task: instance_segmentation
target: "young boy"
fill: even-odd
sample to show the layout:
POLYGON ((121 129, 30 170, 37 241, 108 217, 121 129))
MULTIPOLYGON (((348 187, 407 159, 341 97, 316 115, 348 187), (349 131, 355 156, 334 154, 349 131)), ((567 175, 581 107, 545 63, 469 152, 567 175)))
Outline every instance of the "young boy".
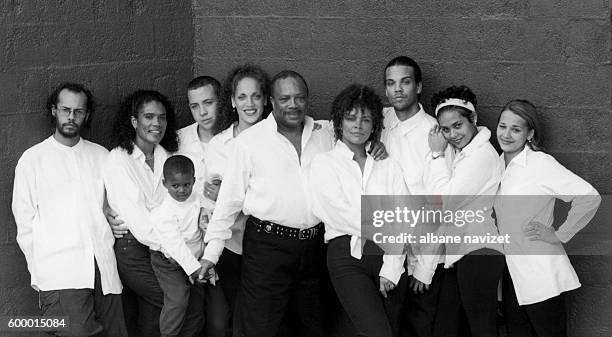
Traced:
MULTIPOLYGON (((163 168, 163 184, 167 188, 168 193, 161 205, 152 211, 152 218, 155 231, 161 246, 160 251, 151 251, 151 264, 164 294, 164 303, 160 316, 160 331, 162 337, 178 336, 185 320, 193 316, 186 314, 192 292, 199 290, 192 285, 202 266, 198 260, 203 252, 203 233, 199 225, 199 216, 201 211, 202 195, 191 192, 195 181, 193 161, 182 155, 174 155, 167 159, 163 168)), ((214 285, 214 277, 210 280, 214 285)))

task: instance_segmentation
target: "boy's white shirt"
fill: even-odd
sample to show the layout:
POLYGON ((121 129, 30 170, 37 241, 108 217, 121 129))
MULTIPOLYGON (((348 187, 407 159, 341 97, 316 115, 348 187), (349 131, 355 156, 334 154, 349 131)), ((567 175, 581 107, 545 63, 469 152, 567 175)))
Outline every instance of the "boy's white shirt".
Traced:
POLYGON ((203 233, 198 224, 199 220, 200 209, 202 206, 202 197, 198 194, 193 192, 185 202, 179 202, 173 199, 168 193, 160 206, 152 210, 151 214, 153 221, 153 226, 157 239, 160 244, 160 251, 167 257, 176 261, 183 269, 188 276, 199 269, 201 265, 198 260, 202 255, 204 247, 203 237, 203 233))

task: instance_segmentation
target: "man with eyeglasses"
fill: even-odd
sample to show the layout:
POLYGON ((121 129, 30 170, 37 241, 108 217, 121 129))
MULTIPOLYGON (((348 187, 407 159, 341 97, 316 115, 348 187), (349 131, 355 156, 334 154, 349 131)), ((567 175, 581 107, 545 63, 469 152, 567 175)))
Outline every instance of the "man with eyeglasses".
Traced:
POLYGON ((17 241, 25 256, 31 277, 31 286, 39 292, 39 305, 44 317, 64 317, 64 326, 60 325, 54 335, 61 336, 91 336, 100 334, 106 336, 127 336, 123 315, 121 296, 122 287, 118 274, 113 248, 114 238, 103 213, 105 192, 100 169, 108 153, 106 149, 81 137, 81 131, 90 121, 94 103, 91 92, 80 84, 64 83, 57 87, 48 98, 47 109, 55 125, 55 132, 50 137, 26 150, 19 160, 15 172, 12 207, 17 227, 17 241))

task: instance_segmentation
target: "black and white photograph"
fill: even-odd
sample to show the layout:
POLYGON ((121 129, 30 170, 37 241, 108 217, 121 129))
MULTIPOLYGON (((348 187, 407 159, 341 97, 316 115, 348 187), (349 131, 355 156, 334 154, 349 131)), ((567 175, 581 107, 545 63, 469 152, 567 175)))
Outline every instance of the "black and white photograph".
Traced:
POLYGON ((612 0, 219 0, 0 0, 0 305, 0 337, 578 337, 612 337, 612 0))

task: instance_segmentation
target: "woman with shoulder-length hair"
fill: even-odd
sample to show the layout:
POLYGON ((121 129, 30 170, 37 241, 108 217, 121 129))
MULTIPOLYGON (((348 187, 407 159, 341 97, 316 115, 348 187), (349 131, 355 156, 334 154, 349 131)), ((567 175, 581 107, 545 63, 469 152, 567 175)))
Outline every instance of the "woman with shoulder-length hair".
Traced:
POLYGON ((439 125, 431 129, 428 140, 431 151, 431 155, 426 165, 425 176, 426 186, 430 186, 433 193, 442 196, 442 207, 445 213, 453 215, 451 222, 443 223, 441 228, 442 234, 461 238, 460 242, 446 243, 444 260, 445 266, 436 321, 434 325, 434 336, 455 335, 461 326, 463 312, 467 318, 467 325, 473 337, 486 337, 497 336, 496 314, 497 304, 497 289, 504 267, 503 247, 500 243, 486 240, 469 241, 470 239, 499 235, 492 215, 492 207, 503 169, 497 153, 489 141, 491 134, 487 127, 477 126, 476 95, 466 86, 452 86, 433 95, 432 101, 439 125), (465 215, 471 212, 476 215, 469 218, 465 215))
POLYGON ((526 100, 512 100, 504 106, 498 119, 497 138, 503 153, 499 161, 506 167, 494 206, 501 235, 508 234, 511 239, 505 246, 507 267, 503 278, 503 309, 509 336, 562 337, 567 335, 564 293, 580 287, 580 283, 562 245, 568 241, 593 218, 602 199, 590 184, 560 164, 551 156, 542 151, 542 131, 535 106, 526 100), (557 198, 572 204, 565 221, 556 229, 552 226, 554 205, 557 198))
POLYGON ((159 336, 159 316, 163 303, 163 294, 151 265, 149 248, 158 249, 159 244, 154 233, 149 211, 161 204, 167 192, 162 183, 163 164, 171 152, 175 152, 178 147, 174 109, 169 100, 161 93, 151 90, 139 90, 132 93, 123 100, 115 118, 112 135, 114 147, 109 154, 104 170, 104 180, 109 205, 130 230, 115 241, 115 253, 120 277, 124 286, 136 294, 138 305, 138 329, 142 336, 159 336))
POLYGON ((333 101, 331 114, 336 141, 334 149, 329 152, 317 155, 311 163, 309 174, 313 212, 325 225, 325 240, 328 244, 327 263, 330 277, 338 298, 351 320, 359 336, 394 336, 398 330, 397 314, 392 309, 397 308, 391 302, 401 300, 401 295, 393 293, 403 272, 404 255, 384 255, 384 251, 372 241, 361 237, 361 195, 407 195, 408 191, 399 166, 392 158, 376 161, 366 150, 368 143, 379 139, 383 120, 381 100, 371 87, 353 84, 341 91, 333 101))
MULTIPOLYGON (((222 182, 225 169, 227 165, 231 165, 232 161, 229 155, 233 140, 243 131, 265 118, 270 113, 269 94, 269 78, 265 71, 255 64, 245 64, 234 67, 228 74, 223 85, 221 92, 220 110, 215 125, 215 136, 209 141, 206 158, 207 172, 207 185, 214 185, 219 187, 222 182)), ((241 211, 231 228, 231 238, 225 242, 225 246, 218 256, 209 258, 218 259, 215 269, 219 276, 222 294, 215 288, 215 294, 210 295, 218 312, 235 311, 235 303, 240 281, 242 257, 242 240, 247 217, 241 211)), ((218 315, 212 318, 209 314, 210 326, 215 327, 207 330, 210 336, 224 336, 223 326, 227 323, 227 315, 218 315)), ((205 196, 215 202, 218 194, 205 187, 205 196)))

